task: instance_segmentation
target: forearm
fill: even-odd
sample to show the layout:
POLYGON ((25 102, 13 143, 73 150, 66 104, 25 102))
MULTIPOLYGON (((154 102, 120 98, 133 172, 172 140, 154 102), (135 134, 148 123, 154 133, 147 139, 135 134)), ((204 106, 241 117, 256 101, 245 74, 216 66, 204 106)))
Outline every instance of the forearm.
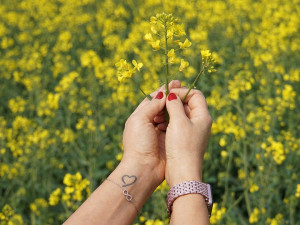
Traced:
POLYGON ((108 178, 109 180, 104 181, 70 218, 64 223, 65 225, 86 224, 92 225, 101 224, 107 224, 114 225, 123 224, 121 225, 132 224, 138 213, 137 210, 140 210, 147 199, 151 196, 157 185, 155 179, 151 174, 151 169, 146 169, 138 164, 120 163, 118 167, 114 171, 108 178), (123 193, 124 188, 128 191, 128 195, 133 196, 132 201, 127 201, 126 197, 123 193))

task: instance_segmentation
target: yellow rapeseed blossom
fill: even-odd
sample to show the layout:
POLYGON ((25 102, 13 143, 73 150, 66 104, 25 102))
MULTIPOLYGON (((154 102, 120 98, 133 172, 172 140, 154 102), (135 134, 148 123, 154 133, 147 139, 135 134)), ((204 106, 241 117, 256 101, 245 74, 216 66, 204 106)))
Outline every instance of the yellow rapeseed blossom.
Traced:
POLYGON ((49 204, 50 206, 54 206, 58 204, 60 200, 61 190, 62 189, 58 188, 56 189, 50 194, 49 199, 49 204))
POLYGON ((223 147, 226 145, 226 139, 222 137, 219 142, 219 144, 222 148, 223 147))
POLYGON ((128 64, 126 60, 122 59, 120 61, 115 64, 115 65, 117 68, 118 78, 119 82, 121 82, 125 80, 123 79, 130 78, 131 78, 134 73, 136 73, 136 71, 140 71, 140 70, 143 66, 143 64, 141 63, 137 63, 137 61, 135 60, 132 61, 134 68, 129 64, 128 64))
POLYGON ((155 40, 157 41, 152 41, 151 44, 153 49, 157 51, 160 49, 160 40, 155 40))
POLYGON ((175 62, 175 56, 176 58, 175 54, 175 50, 173 49, 172 49, 168 52, 167 57, 168 55, 168 61, 170 64, 174 64, 175 62))
POLYGON ((48 203, 45 199, 41 198, 36 198, 34 202, 30 204, 30 208, 33 213, 38 216, 41 215, 41 211, 43 208, 47 208, 48 207, 48 203))
POLYGON ((123 152, 121 152, 116 155, 116 160, 121 161, 123 156, 123 152))
POLYGON ((300 184, 297 184, 297 187, 295 195, 297 198, 300 198, 300 184))
POLYGON ((184 49, 189 47, 193 44, 186 38, 184 42, 183 43, 181 42, 178 43, 180 47, 180 49, 184 49))
POLYGON ((255 192, 259 190, 259 186, 256 184, 252 184, 249 189, 249 190, 251 193, 255 192))
POLYGON ((134 65, 134 71, 135 69, 139 71, 140 71, 140 70, 143 66, 143 64, 141 63, 137 63, 137 61, 136 60, 132 60, 132 64, 134 65))
POLYGON ((106 162, 106 168, 110 170, 111 172, 114 168, 114 161, 110 160, 106 162))
POLYGON ((260 210, 258 208, 254 208, 250 215, 249 219, 249 223, 251 224, 255 223, 259 221, 260 210))
POLYGON ((189 62, 188 62, 183 59, 181 59, 180 68, 179 66, 179 71, 181 71, 181 72, 186 69, 189 65, 189 62))
POLYGON ((75 138, 75 134, 74 134, 73 130, 72 130, 68 128, 64 129, 62 133, 61 132, 60 137, 63 143, 68 143, 73 142, 75 138))
POLYGON ((268 223, 266 224, 274 225, 278 225, 282 224, 283 220, 284 220, 283 215, 279 213, 279 214, 276 215, 275 218, 271 219, 272 218, 268 218, 266 222, 268 223))
POLYGON ((19 96, 14 99, 10 99, 8 105, 9 103, 9 106, 10 110, 14 113, 20 112, 20 113, 24 112, 26 104, 26 101, 22 98, 19 96))
POLYGON ((220 207, 218 203, 214 203, 212 213, 210 219, 210 223, 212 224, 216 224, 221 220, 223 216, 226 212, 226 208, 224 207, 220 207))

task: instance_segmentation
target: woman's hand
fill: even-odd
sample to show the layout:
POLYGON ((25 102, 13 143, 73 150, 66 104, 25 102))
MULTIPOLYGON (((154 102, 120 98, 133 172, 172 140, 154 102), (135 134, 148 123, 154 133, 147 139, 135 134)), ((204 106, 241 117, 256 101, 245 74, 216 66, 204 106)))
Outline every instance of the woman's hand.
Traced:
POLYGON ((168 97, 167 103, 166 104, 168 112, 170 116, 170 120, 167 128, 166 137, 166 179, 169 185, 172 186, 178 183, 191 180, 195 180, 202 181, 202 161, 210 135, 210 131, 212 123, 212 120, 208 110, 205 98, 201 92, 197 90, 191 90, 191 91, 182 105, 181 99, 187 92, 187 88, 177 88, 172 90, 168 97))
MULTIPOLYGON (((124 155, 121 164, 133 164, 143 169, 150 169, 152 172, 151 176, 154 176, 155 184, 153 185, 157 186, 164 180, 165 176, 165 135, 166 123, 164 107, 166 102, 165 90, 164 86, 151 94, 152 99, 151 101, 146 98, 136 109, 128 119, 125 125, 123 139, 124 155)), ((181 85, 179 81, 172 81, 169 85, 169 89, 176 88, 180 88, 181 85)))

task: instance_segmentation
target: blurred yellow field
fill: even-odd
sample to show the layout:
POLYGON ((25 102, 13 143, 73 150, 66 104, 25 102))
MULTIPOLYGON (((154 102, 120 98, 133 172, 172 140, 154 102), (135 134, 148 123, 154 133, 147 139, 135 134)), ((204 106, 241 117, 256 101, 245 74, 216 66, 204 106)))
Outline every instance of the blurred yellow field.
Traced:
MULTIPOLYGON (((117 165, 122 158, 122 133, 125 121, 144 96, 139 92, 139 86, 148 94, 166 82, 163 57, 159 52, 159 44, 152 42, 148 34, 151 30, 150 18, 158 13, 171 13, 177 18, 191 43, 182 41, 180 45, 185 60, 170 69, 171 78, 181 80, 184 85, 191 84, 200 69, 202 52, 209 50, 216 61, 212 73, 205 73, 196 85, 205 95, 213 119, 212 134, 205 157, 203 171, 203 181, 211 184, 215 203, 210 224, 248 224, 293 225, 300 224, 300 96, 300 0, 160 0, 147 0, 143 1, 121 0, 1 0, 0 5, 0 225, 30 224, 35 225, 60 224, 68 218, 117 165), (136 60, 135 67, 142 70, 133 75, 135 80, 119 80, 116 65, 121 59, 136 60)), ((134 224, 159 225, 169 224, 165 199, 169 187, 164 181, 143 208, 134 224)))

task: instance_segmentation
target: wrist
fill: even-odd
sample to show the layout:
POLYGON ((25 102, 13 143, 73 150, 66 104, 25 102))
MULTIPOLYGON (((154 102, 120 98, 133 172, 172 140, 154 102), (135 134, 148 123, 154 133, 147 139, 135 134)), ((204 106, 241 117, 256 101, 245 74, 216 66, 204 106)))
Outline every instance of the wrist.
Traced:
POLYGON ((170 187, 174 186, 174 185, 182 182, 194 180, 195 181, 202 181, 202 167, 200 163, 196 165, 188 164, 177 164, 177 166, 170 165, 169 166, 167 162, 166 173, 166 180, 168 184, 170 187))
POLYGON ((118 166, 108 178, 118 184, 122 189, 126 189, 130 194, 133 198, 133 200, 138 210, 142 210, 141 209, 143 205, 151 195, 154 191, 158 185, 151 172, 153 172, 148 168, 142 167, 141 165, 133 162, 129 163, 122 160, 118 166))

